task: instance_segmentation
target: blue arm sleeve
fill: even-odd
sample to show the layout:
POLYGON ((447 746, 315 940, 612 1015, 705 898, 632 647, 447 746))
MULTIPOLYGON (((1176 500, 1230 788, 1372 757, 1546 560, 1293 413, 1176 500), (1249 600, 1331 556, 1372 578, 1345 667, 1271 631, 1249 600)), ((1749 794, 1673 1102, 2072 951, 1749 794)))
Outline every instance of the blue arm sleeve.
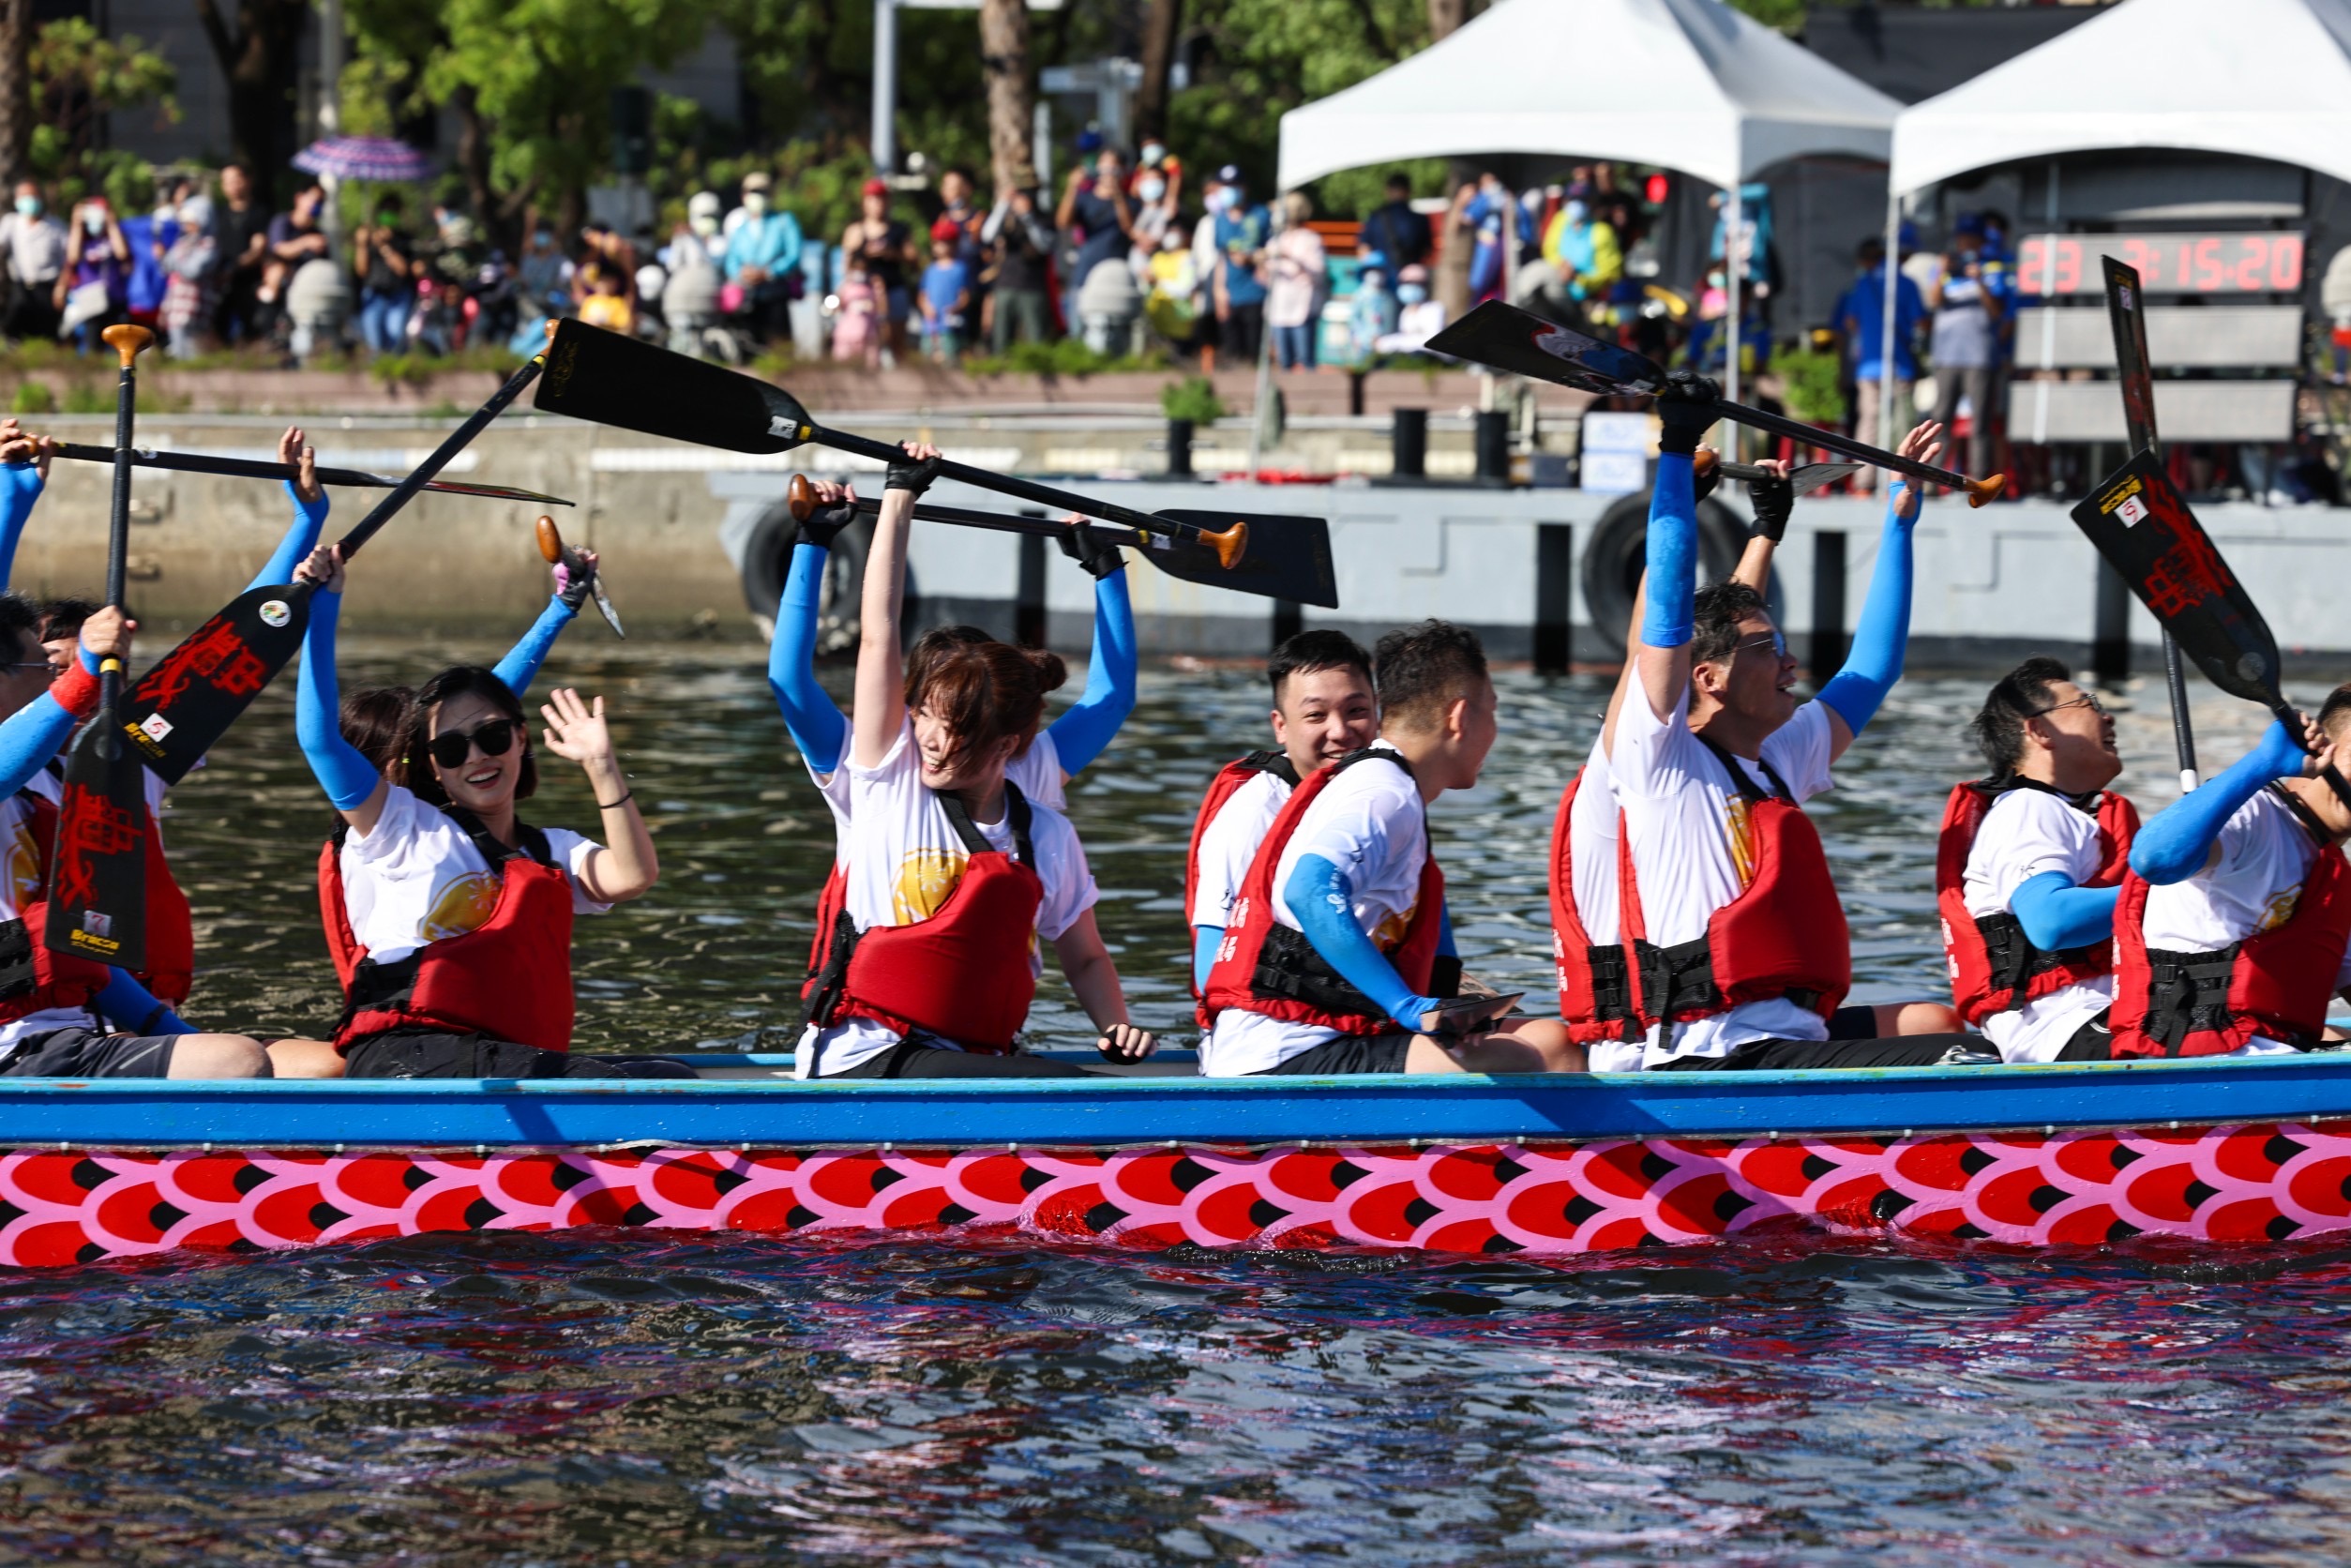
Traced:
POLYGON ((315 550, 331 505, 324 490, 317 503, 307 503, 297 494, 293 481, 286 481, 283 487, 294 509, 294 519, 278 548, 245 592, 267 585, 292 582, 294 568, 315 550))
POLYGON ((1095 581, 1094 641, 1086 687, 1078 701, 1048 726, 1064 773, 1073 776, 1095 761, 1114 737, 1137 701, 1138 647, 1125 571, 1122 569, 1095 581))
POLYGON ((110 980, 92 1000, 91 1006, 119 1030, 136 1035, 175 1035, 199 1033, 175 1015, 168 1004, 149 992, 133 975, 120 969, 109 969, 110 980))
POLYGON ((1412 994, 1385 956, 1357 924, 1352 910, 1352 887, 1346 874, 1324 856, 1303 855, 1284 889, 1284 898, 1314 949, 1341 974, 1403 1027, 1418 1032, 1422 1015, 1437 1005, 1436 1000, 1412 994))
POLYGON ((576 617, 577 611, 565 605, 560 596, 550 596, 550 602, 531 627, 498 664, 494 671, 519 700, 526 692, 560 634, 576 617))
POLYGON ((299 744, 331 803, 339 810, 349 810, 364 803, 381 779, 377 769, 340 734, 335 642, 341 596, 319 591, 313 597, 296 697, 296 731, 299 744))
POLYGON ((0 795, 9 795, 23 788, 63 747, 75 728, 76 718, 50 694, 45 692, 0 724, 0 795))
POLYGON ((2061 872, 2053 870, 2037 875, 2017 887, 2009 902, 2027 939, 2042 952, 2054 952, 2105 941, 2112 936, 2114 913, 2119 891, 2118 887, 2087 888, 2076 885, 2061 872))
POLYGON ((5 589, 12 580, 13 559, 24 526, 45 486, 33 462, 0 464, 0 589, 5 589))
POLYGON ((1678 648, 1693 641, 1697 544, 1692 457, 1680 454, 1660 453, 1646 539, 1648 598, 1641 636, 1643 643, 1653 648, 1678 648))
POLYGON ((1193 957, 1193 974, 1196 988, 1204 989, 1219 946, 1225 935, 1225 927, 1206 926, 1194 927, 1195 943, 1193 957))
POLYGON ((2251 753, 2145 822, 2134 838, 2130 858, 2132 868, 2150 883, 2166 884, 2187 880, 2201 870, 2223 828, 2238 809, 2271 780, 2298 771, 2305 754, 2283 724, 2273 721, 2251 753))
POLYGON ((1899 517, 1900 486, 1889 498, 1889 507, 1869 592, 1844 668, 1821 689, 1820 700, 1844 717, 1850 731, 1858 735, 1870 721, 1903 671, 1911 609, 1914 572, 1913 522, 1899 517))
POLYGON ((848 729, 845 717, 816 680, 813 662, 821 592, 828 553, 821 546, 796 543, 776 613, 767 677, 792 742, 813 772, 833 773, 839 764, 848 729))

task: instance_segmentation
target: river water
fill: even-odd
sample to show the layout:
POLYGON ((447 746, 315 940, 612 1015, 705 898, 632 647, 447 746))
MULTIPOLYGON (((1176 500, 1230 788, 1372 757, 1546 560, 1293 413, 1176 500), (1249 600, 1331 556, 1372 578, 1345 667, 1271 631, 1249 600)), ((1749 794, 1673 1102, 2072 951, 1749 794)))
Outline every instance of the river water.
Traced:
MULTIPOLYGON (((1555 1263, 1334 1255, 1134 1254, 1017 1243, 835 1242, 637 1232, 475 1235, 0 1277, 0 1559, 142 1563, 1199 1562, 1879 1561, 2312 1560, 2351 1547, 2351 1251, 2312 1244, 2222 1255, 2175 1247, 2071 1256, 1788 1239, 1555 1263)), ((583 628, 548 673, 604 694, 665 863, 656 896, 580 930, 582 1044, 626 1049, 782 1043, 831 828, 788 748, 752 652, 734 646, 627 651, 583 628)), ((317 1031, 335 1012, 311 879, 327 811, 294 751, 284 682, 175 795, 167 836, 197 907, 204 975, 192 1015, 261 1032, 317 1031)), ((1185 1013, 1180 884, 1192 800, 1213 766, 1264 734, 1258 685, 1242 671, 1156 671, 1113 751, 1072 792, 1104 898, 1101 917, 1143 1021, 1174 1028, 1185 1013)), ((1816 808, 1847 895, 1864 999, 1930 992, 1940 980, 1931 894, 1932 831, 1981 683, 1916 681, 1903 686, 1816 808)), ((1438 813, 1458 934, 1475 972, 1549 998, 1542 852, 1564 769, 1587 748, 1605 683, 1504 676, 1503 735, 1483 786, 1438 813)), ((2149 809, 2175 794, 2159 686, 2122 719, 2131 789, 2149 809)), ((349 648, 345 681, 419 679, 454 648, 349 648)), ((2197 710, 2211 760, 2232 759, 2258 717, 2214 700, 2197 710)), ((584 822, 589 796, 559 763, 528 817, 584 822)), ((1084 1022, 1048 978, 1035 1021, 1075 1044, 1084 1022)))

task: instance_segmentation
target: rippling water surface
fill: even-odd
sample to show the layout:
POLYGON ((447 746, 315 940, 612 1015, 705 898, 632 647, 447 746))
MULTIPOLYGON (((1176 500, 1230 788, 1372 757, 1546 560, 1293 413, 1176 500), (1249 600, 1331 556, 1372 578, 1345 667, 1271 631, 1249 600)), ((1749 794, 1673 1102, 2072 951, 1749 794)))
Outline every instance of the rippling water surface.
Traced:
MULTIPOLYGON (((646 1232, 475 1235, 0 1278, 0 1557, 98 1562, 408 1563, 1449 1561, 2306 1561, 2350 1550, 2351 1253, 2326 1247, 2055 1255, 1781 1240, 1565 1262, 1064 1250, 1044 1245, 677 1237, 646 1232)), ((548 673, 606 693, 665 863, 654 897, 581 929, 582 1043, 625 1049, 781 1038, 831 829, 787 746, 749 649, 613 651, 583 631, 548 673)), ((258 1030, 318 1030, 334 1013, 311 879, 327 812, 293 748, 284 684, 176 795, 168 836, 197 905, 206 972, 193 1014, 258 1030)), ((1072 793, 1106 901, 1101 916, 1144 1020, 1173 1029, 1183 1016, 1181 858, 1193 799, 1211 768, 1263 734, 1258 685, 1242 673, 1160 673, 1111 754, 1072 793)), ((1848 898, 1865 998, 1937 985, 1930 837, 1944 789, 1967 769, 1956 730, 1980 684, 1906 685, 1817 809, 1848 898)), ((1550 995, 1541 854, 1564 767, 1587 748, 1605 684, 1505 677, 1503 739, 1482 789, 1441 807, 1438 842, 1472 967, 1534 1000, 1550 995)), ((2158 692, 2123 721, 2134 793, 2150 807, 2173 793, 2158 692)), ((446 651, 350 649, 345 680, 417 679, 446 651)), ((593 810, 576 775, 550 776, 535 820, 580 823, 593 810)), ((2232 758, 2253 719, 2218 703, 2199 715, 2211 756, 2232 758)), ((1036 1021, 1070 1042, 1085 1025, 1048 979, 1036 1021)))

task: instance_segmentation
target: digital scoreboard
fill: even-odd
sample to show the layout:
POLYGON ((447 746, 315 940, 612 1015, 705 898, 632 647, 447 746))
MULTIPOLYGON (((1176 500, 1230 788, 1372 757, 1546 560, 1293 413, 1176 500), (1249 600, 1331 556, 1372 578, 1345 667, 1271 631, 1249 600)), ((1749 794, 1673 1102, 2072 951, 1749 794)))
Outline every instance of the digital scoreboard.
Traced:
POLYGON ((2108 254, 2136 269, 2148 294, 2241 294, 2299 292, 2304 280, 2304 235, 2298 232, 2280 231, 2267 233, 2029 235, 2019 246, 2018 289, 2023 294, 2043 296, 2102 293, 2103 285, 2099 257, 2108 254))

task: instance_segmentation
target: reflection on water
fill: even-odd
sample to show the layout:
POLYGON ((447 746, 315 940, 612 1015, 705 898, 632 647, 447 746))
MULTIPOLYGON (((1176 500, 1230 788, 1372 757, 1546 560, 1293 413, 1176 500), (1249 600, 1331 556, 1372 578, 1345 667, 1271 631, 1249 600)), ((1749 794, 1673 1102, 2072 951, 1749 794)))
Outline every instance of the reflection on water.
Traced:
MULTIPOLYGON (((1780 1240, 1567 1262, 1315 1255, 1131 1254, 1019 1244, 865 1243, 594 1232, 435 1239, 0 1278, 0 1537, 10 1559, 144 1563, 693 1563, 1842 1561, 2106 1563, 2128 1558, 2319 1561, 2343 1555, 2351 1463, 2351 1254, 2320 1247, 2057 1256, 1780 1240)), ((551 673, 611 696, 622 749, 660 838, 664 883, 643 905, 581 927, 585 1040, 648 1048, 784 1026, 830 826, 788 750, 750 651, 611 651, 587 634, 560 654, 551 673)), ((334 1010, 310 877, 327 813, 293 747, 282 688, 175 795, 170 837, 198 908, 206 971, 195 1015, 258 1026, 319 1028, 334 1010)), ((1073 797, 1107 899, 1102 920, 1150 1022, 1182 1018, 1181 858, 1193 798, 1213 766, 1262 733, 1254 681, 1153 675, 1136 720, 1073 797)), ((1922 683, 1904 687, 1818 811, 1852 909, 1861 972, 1879 995, 1936 984, 1930 837, 1944 788, 1967 770, 1955 727, 1979 687, 1922 683)), ((1508 678, 1503 740, 1482 790, 1443 807, 1439 836, 1466 948, 1502 985, 1548 996, 1542 852, 1563 766, 1586 749, 1603 685, 1508 678)), ((2167 797, 2167 742, 2153 715, 2124 722, 2143 804, 2167 797)), ((575 774, 552 769, 537 820, 580 824, 593 809, 575 774)), ((346 680, 417 678, 430 660, 356 647, 346 680)), ((2214 760, 2232 757, 2254 720, 2219 706, 2202 716, 2214 760)), ((1049 981, 1041 1022, 1067 1038, 1083 1027, 1049 981)))

